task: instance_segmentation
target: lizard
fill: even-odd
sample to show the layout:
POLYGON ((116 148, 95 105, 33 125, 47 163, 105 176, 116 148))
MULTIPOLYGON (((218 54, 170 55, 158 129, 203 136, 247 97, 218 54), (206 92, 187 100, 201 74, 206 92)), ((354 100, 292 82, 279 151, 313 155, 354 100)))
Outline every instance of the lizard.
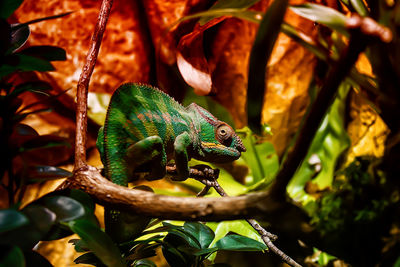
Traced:
MULTIPOLYGON (((230 162, 239 158, 246 150, 240 138, 229 124, 219 120, 205 109, 194 103, 184 107, 167 94, 156 88, 145 84, 127 83, 117 88, 111 98, 107 111, 104 126, 100 128, 96 144, 104 167, 106 177, 116 184, 126 187, 136 171, 150 171, 145 178, 149 180, 162 179, 166 174, 166 164, 174 158, 177 174, 171 178, 177 181, 185 181, 189 175, 189 167, 188 162, 192 158, 208 162, 219 163, 230 162)), ((120 241, 126 239, 123 232, 130 230, 120 228, 119 211, 112 210, 109 212, 106 207, 106 231, 108 233, 107 225, 115 225, 109 227, 111 232, 120 232, 115 234, 120 241), (108 218, 107 213, 111 213, 108 218)))

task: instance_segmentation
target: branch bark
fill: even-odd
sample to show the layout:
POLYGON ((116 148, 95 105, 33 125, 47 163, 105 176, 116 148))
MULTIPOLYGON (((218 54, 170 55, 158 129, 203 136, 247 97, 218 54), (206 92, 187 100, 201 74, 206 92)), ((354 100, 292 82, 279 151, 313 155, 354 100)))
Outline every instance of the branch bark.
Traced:
POLYGON ((91 39, 90 47, 87 55, 85 64, 82 70, 77 87, 77 104, 76 123, 75 154, 75 161, 74 168, 78 169, 86 166, 86 154, 87 132, 87 101, 89 82, 95 66, 101 42, 106 26, 112 5, 113 0, 103 0, 101 6, 98 18, 93 35, 91 39))
POLYGON ((99 170, 91 166, 86 166, 75 171, 74 176, 65 183, 62 188, 74 188, 83 190, 90 195, 100 204, 105 206, 110 205, 145 216, 155 217, 163 219, 191 220, 214 221, 254 217, 257 215, 267 216, 273 213, 280 208, 283 203, 274 202, 269 196, 268 192, 254 193, 243 196, 219 198, 186 198, 154 194, 154 193, 130 189, 126 187, 119 186, 101 176, 99 170), (266 201, 270 204, 265 205, 266 201))

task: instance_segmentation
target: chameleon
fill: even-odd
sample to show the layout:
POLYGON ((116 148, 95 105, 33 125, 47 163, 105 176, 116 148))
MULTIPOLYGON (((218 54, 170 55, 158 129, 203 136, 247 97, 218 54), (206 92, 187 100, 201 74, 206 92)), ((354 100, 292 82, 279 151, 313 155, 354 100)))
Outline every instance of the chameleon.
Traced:
MULTIPOLYGON (((246 150, 240 138, 229 124, 219 120, 205 109, 194 103, 184 107, 167 94, 156 88, 148 85, 132 83, 126 83, 117 88, 111 98, 107 111, 104 126, 100 128, 96 144, 103 164, 106 178, 110 179, 113 183, 126 187, 136 171, 144 171, 150 172, 145 178, 149 180, 162 179, 166 174, 166 166, 169 161, 174 160, 176 165, 177 175, 172 177, 173 180, 180 181, 186 180, 189 175, 189 167, 188 162, 192 158, 207 162, 219 163, 230 162, 239 158, 246 150)), ((118 220, 118 211, 110 211, 115 214, 106 220, 106 233, 107 231, 107 222, 113 223, 118 220)), ((124 231, 123 228, 115 231, 124 231)), ((117 223, 114 228, 118 228, 117 223)))

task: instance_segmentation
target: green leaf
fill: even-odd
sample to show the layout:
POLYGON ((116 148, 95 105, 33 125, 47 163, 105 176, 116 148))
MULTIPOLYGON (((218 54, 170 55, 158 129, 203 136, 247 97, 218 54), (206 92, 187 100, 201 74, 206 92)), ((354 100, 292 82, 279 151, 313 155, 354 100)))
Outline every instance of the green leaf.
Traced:
POLYGON ((22 25, 18 23, 16 24, 11 24, 11 45, 8 51, 8 53, 12 53, 14 52, 23 46, 27 41, 29 37, 31 32, 29 26, 27 25, 22 25))
POLYGON ((0 18, 6 19, 10 17, 13 12, 22 4, 23 0, 4 0, 0 1, 0 18))
POLYGON ((228 233, 233 232, 237 234, 251 238, 260 242, 264 242, 263 241, 259 234, 244 220, 235 220, 231 221, 225 221, 218 223, 214 222, 210 222, 206 224, 214 231, 215 235, 214 241, 210 244, 210 247, 213 247, 216 242, 228 234, 228 233))
POLYGON ((342 83, 339 89, 339 93, 319 128, 312 142, 307 155, 291 181, 287 189, 290 196, 298 201, 302 201, 305 205, 309 201, 313 201, 314 199, 304 192, 305 183, 313 179, 313 183, 317 184, 320 189, 322 189, 331 185, 333 180, 337 162, 342 153, 350 146, 350 140, 345 127, 345 117, 346 97, 351 85, 347 83, 342 83), (315 165, 310 163, 310 158, 312 157, 320 161, 321 169, 319 172, 315 169, 315 165))
POLYGON ((292 11, 301 16, 308 19, 322 24, 326 26, 343 34, 348 34, 346 27, 346 16, 343 14, 332 8, 316 4, 307 3, 307 4, 298 5, 290 7, 292 11))
POLYGON ((83 240, 79 239, 71 239, 67 242, 73 244, 76 252, 86 252, 91 250, 89 248, 83 240))
POLYGON ((31 203, 24 208, 21 212, 28 218, 30 223, 20 228, 5 233, 1 235, 0 239, 0 243, 5 244, 11 244, 19 246, 24 250, 32 249, 34 245, 45 237, 48 233, 54 224, 56 219, 56 215, 48 209, 35 203, 31 203))
POLYGON ((104 266, 104 265, 98 257, 92 252, 88 252, 88 253, 83 254, 75 259, 74 262, 74 263, 79 264, 89 264, 95 266, 104 266))
POLYGON ((252 181, 248 182, 250 184, 254 184, 264 179, 264 182, 269 183, 273 178, 277 172, 279 168, 279 159, 273 146, 272 143, 264 141, 264 142, 257 141, 256 136, 251 131, 248 127, 237 130, 237 132, 240 136, 247 151, 241 156, 248 165, 250 170, 250 174, 252 177, 252 181))
POLYGON ((261 251, 267 249, 267 246, 263 243, 259 242, 247 237, 238 235, 228 235, 216 242, 215 246, 222 250, 241 251, 261 251))
POLYGON ((202 25, 206 24, 209 21, 217 17, 219 17, 218 15, 214 15, 210 12, 215 11, 225 10, 228 11, 223 14, 225 15, 234 15, 238 14, 234 10, 244 10, 252 6, 256 3, 260 1, 261 0, 238 0, 234 1, 228 0, 219 0, 209 9, 210 15, 205 15, 199 20, 199 24, 202 25))
POLYGON ((155 263, 147 259, 141 259, 139 260, 134 262, 133 266, 136 267, 157 267, 155 263))
POLYGON ((66 170, 57 167, 49 166, 33 166, 28 168, 28 177, 30 181, 34 183, 39 182, 57 179, 68 177, 72 177, 72 173, 66 170))
POLYGON ((95 204, 93 200, 88 194, 81 190, 75 189, 68 189, 64 191, 63 190, 62 194, 76 200, 84 206, 89 212, 94 213, 95 209, 95 204))
POLYGON ((52 89, 52 87, 49 83, 42 81, 33 81, 35 82, 30 82, 22 83, 16 86, 9 96, 10 97, 14 97, 21 94, 22 93, 30 91, 31 92, 40 91, 40 92, 53 90, 52 89))
POLYGON ((124 262, 118 249, 109 236, 92 223, 85 220, 77 220, 68 222, 68 224, 72 231, 73 231, 79 235, 81 239, 85 242, 90 249, 105 265, 110 266, 125 266, 124 262))
POLYGON ((367 8, 362 0, 349 0, 352 6, 356 11, 359 15, 364 17, 369 15, 368 9, 367 8))
POLYGON ((12 246, 12 247, 8 249, 5 252, 3 249, 2 254, 3 254, 0 260, 0 266, 5 267, 9 266, 18 267, 25 267, 26 265, 24 255, 22 251, 19 247, 15 246, 12 246))
POLYGON ((10 74, 16 71, 51 71, 55 69, 52 64, 46 60, 35 57, 19 54, 14 54, 9 56, 4 60, 4 64, 0 65, 0 78, 10 74))
POLYGON ((162 245, 162 251, 165 258, 170 266, 191 266, 195 259, 195 257, 191 255, 178 250, 177 248, 183 246, 187 246, 187 241, 181 237, 176 235, 168 234, 164 239, 162 245))
POLYGON ((247 92, 248 97, 247 102, 248 124, 254 133, 261 134, 261 113, 263 104, 263 98, 259 96, 264 95, 266 66, 279 33, 288 4, 288 0, 275 0, 268 9, 262 20, 258 29, 254 43, 251 51, 249 65, 248 89, 247 92))
POLYGON ((19 228, 28 224, 29 222, 28 218, 22 213, 16 210, 12 209, 7 209, 5 210, 0 210, 0 233, 13 230, 19 228))
POLYGON ((86 194, 77 190, 66 190, 62 191, 57 191, 49 194, 34 202, 43 206, 54 212, 56 215, 56 223, 44 239, 48 241, 59 239, 72 234, 71 230, 65 225, 66 222, 79 219, 85 220, 96 226, 99 225, 98 221, 94 214, 94 209, 92 201, 86 194))
POLYGON ((200 248, 200 245, 198 241, 194 236, 189 233, 185 232, 181 229, 172 229, 168 230, 169 235, 173 235, 181 238, 187 242, 187 246, 188 245, 195 248, 200 248))
POLYGON ((197 222, 185 222, 183 228, 185 232, 189 233, 196 238, 199 243, 201 248, 208 248, 215 236, 214 232, 207 226, 201 223, 197 222))
POLYGON ((181 246, 177 248, 179 249, 178 250, 190 255, 197 256, 202 256, 210 254, 215 252, 219 249, 215 247, 211 248, 201 248, 201 249, 190 247, 185 246, 181 246))
POLYGON ((44 45, 42 46, 31 46, 25 49, 20 52, 21 54, 41 58, 48 61, 61 61, 66 60, 66 51, 60 47, 44 45))
POLYGON ((83 206, 77 201, 71 198, 64 196, 45 196, 36 202, 43 205, 50 210, 56 214, 56 222, 68 222, 77 219, 85 215, 85 210, 83 206))

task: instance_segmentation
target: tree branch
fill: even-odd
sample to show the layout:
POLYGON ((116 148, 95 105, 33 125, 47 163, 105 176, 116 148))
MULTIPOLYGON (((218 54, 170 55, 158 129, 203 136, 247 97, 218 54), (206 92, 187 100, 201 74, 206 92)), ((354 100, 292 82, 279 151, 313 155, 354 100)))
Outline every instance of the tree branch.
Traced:
POLYGON ((279 203, 272 200, 267 192, 257 193, 252 193, 245 196, 218 198, 196 198, 186 197, 186 198, 154 194, 154 193, 131 189, 121 186, 115 184, 101 176, 99 170, 91 166, 86 166, 82 168, 75 170, 74 176, 66 181, 66 183, 59 189, 68 188, 74 188, 83 190, 94 198, 96 202, 102 205, 111 205, 119 209, 128 210, 136 214, 164 219, 189 220, 194 220, 215 221, 253 217, 262 215, 267 217, 277 211, 283 203, 279 203), (267 205, 263 204, 266 202, 270 203, 267 205))
POLYGON ((87 132, 87 98, 90 79, 94 69, 102 39, 110 12, 113 0, 103 0, 101 6, 98 18, 93 35, 91 39, 90 47, 87 55, 85 64, 83 67, 77 86, 77 102, 76 123, 75 154, 75 161, 74 168, 78 169, 86 166, 86 154, 87 132))

